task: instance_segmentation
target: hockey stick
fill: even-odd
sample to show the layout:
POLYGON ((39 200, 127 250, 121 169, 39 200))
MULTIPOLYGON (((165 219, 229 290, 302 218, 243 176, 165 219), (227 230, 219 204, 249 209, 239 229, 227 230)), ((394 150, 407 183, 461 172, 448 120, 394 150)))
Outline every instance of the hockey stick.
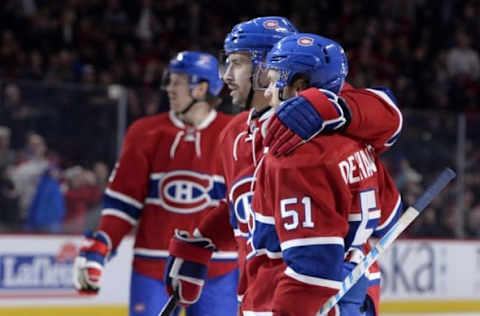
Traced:
POLYGON ((170 316, 170 314, 174 311, 178 304, 179 299, 178 297, 178 293, 176 292, 174 292, 174 294, 170 296, 167 302, 159 313, 158 316, 170 316))
POLYGON ((335 306, 338 302, 348 291, 363 275, 366 271, 393 242, 409 225, 432 201, 447 185, 456 175, 452 169, 446 168, 417 200, 414 205, 409 207, 388 232, 380 239, 372 250, 357 265, 344 280, 338 293, 325 302, 316 315, 317 316, 327 315, 328 311, 335 306))

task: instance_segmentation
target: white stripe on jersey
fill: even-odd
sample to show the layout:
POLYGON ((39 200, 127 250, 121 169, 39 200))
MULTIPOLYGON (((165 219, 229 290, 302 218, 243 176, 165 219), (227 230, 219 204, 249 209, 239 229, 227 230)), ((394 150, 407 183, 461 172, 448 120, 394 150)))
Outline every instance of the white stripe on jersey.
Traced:
POLYGON ((214 252, 212 258, 215 259, 237 259, 238 257, 238 253, 234 251, 217 251, 219 252, 214 252))
POLYGON ((101 211, 102 216, 109 215, 114 216, 126 221, 127 222, 134 226, 137 224, 137 220, 136 220, 132 217, 126 213, 120 210, 115 209, 111 208, 106 208, 101 211))
POLYGON ((326 279, 314 277, 297 273, 292 269, 288 266, 286 270, 285 269, 285 274, 294 279, 303 283, 331 288, 339 290, 342 286, 342 282, 326 279))
POLYGON ((273 216, 267 216, 257 213, 255 213, 255 220, 260 222, 266 224, 274 225, 275 224, 275 220, 273 216))
POLYGON ((273 259, 277 259, 282 258, 282 252, 272 252, 264 248, 260 249, 255 249, 255 255, 257 256, 266 255, 268 258, 273 259))
MULTIPOLYGON (((381 211, 379 210, 372 210, 374 211, 369 211, 368 219, 376 219, 381 217, 381 211)), ((360 213, 357 213, 353 214, 349 214, 348 216, 348 220, 349 222, 356 221, 360 221, 362 220, 361 215, 360 213)))
MULTIPOLYGON (((161 250, 142 248, 136 248, 135 247, 134 252, 136 255, 140 255, 152 257, 164 258, 168 257, 169 253, 168 250, 161 250)), ((213 253, 212 259, 217 260, 215 259, 233 260, 237 259, 238 255, 237 252, 231 251, 219 251, 213 253)))
POLYGON ((149 176, 151 180, 160 180, 166 175, 171 176, 180 175, 184 176, 185 175, 191 175, 192 177, 201 178, 207 180, 213 179, 216 183, 217 182, 225 183, 225 180, 223 176, 214 174, 213 175, 204 173, 194 172, 196 171, 184 170, 173 170, 175 171, 167 172, 163 172, 153 173, 149 176))
POLYGON ((110 196, 111 197, 119 200, 125 203, 133 206, 139 209, 143 208, 143 204, 140 202, 124 194, 113 190, 109 188, 107 188, 105 192, 105 194, 110 196))
POLYGON ((214 200, 210 199, 209 203, 207 205, 203 204, 187 210, 184 208, 179 208, 171 206, 164 202, 163 199, 159 198, 146 198, 145 200, 145 204, 149 204, 157 206, 160 206, 169 211, 175 213, 182 214, 186 214, 195 213, 203 210, 207 207, 217 206, 220 204, 220 200, 214 200))
POLYGON ((167 250, 158 250, 143 248, 135 248, 134 250, 134 254, 136 255, 140 255, 152 257, 159 257, 164 258, 168 257, 169 253, 167 250))
POLYGON ((245 233, 240 230, 241 229, 235 228, 234 231, 234 236, 237 237, 249 237, 249 233, 245 233))
POLYGON ((247 311, 243 311, 243 316, 273 316, 273 312, 263 312, 247 311))
POLYGON ((393 210, 391 211, 388 219, 383 223, 376 228, 376 231, 380 230, 384 228, 391 223, 391 222, 399 210, 398 211, 401 201, 401 197, 399 194, 399 196, 393 210))
POLYGON ((314 245, 318 245, 335 244, 339 245, 344 246, 344 239, 340 237, 310 237, 312 238, 307 238, 293 239, 288 241, 282 242, 280 246, 281 246, 282 251, 284 251, 289 248, 294 247, 307 246, 314 245))

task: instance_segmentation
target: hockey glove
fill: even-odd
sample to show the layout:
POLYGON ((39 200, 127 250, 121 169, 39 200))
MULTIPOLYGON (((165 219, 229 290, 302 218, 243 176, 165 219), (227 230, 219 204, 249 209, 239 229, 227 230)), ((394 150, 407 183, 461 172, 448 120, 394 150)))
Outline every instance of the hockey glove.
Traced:
POLYGON ((287 154, 302 144, 308 141, 320 133, 337 131, 347 126, 350 119, 350 112, 345 101, 330 91, 322 89, 310 88, 300 93, 300 95, 289 99, 281 103, 277 110, 275 115, 269 124, 267 134, 264 140, 264 146, 269 147, 269 151, 277 156, 287 154))
POLYGON ((177 293, 180 305, 186 307, 198 301, 207 276, 208 266, 211 257, 215 248, 210 239, 202 237, 198 231, 195 232, 193 237, 189 237, 188 232, 176 230, 174 236, 170 242, 169 249, 170 256, 167 259, 165 274, 165 280, 167 292, 171 296, 175 292, 177 293))
POLYGON ((80 294, 87 295, 93 295, 97 294, 100 288, 100 284, 104 266, 111 250, 111 245, 110 240, 107 234, 101 231, 92 234, 88 234, 83 242, 78 255, 75 259, 73 269, 73 283, 74 287, 80 294))

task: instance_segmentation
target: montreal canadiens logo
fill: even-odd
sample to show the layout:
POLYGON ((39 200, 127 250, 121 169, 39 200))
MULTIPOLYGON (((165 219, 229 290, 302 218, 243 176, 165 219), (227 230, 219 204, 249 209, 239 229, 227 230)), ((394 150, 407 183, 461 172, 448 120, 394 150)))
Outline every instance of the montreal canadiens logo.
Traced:
POLYGON ((302 37, 297 40, 298 45, 306 47, 311 46, 312 46, 314 41, 313 38, 309 37, 302 37))
POLYGON ((267 20, 263 22, 263 24, 264 28, 269 29, 274 29, 278 28, 279 24, 278 25, 278 21, 274 20, 267 20))
POLYGON ((169 211, 177 213, 193 213, 201 211, 205 208, 211 206, 218 204, 218 199, 224 197, 224 183, 222 177, 215 177, 211 175, 202 174, 190 171, 180 170, 158 176, 159 179, 157 188, 158 190, 158 198, 149 198, 148 202, 160 205, 169 211))
POLYGON ((251 202, 253 197, 253 193, 251 190, 252 177, 248 177, 240 180, 234 183, 229 193, 229 198, 232 204, 233 212, 237 221, 237 231, 240 235, 244 237, 248 237, 254 228, 254 219, 253 212, 251 206, 251 202))

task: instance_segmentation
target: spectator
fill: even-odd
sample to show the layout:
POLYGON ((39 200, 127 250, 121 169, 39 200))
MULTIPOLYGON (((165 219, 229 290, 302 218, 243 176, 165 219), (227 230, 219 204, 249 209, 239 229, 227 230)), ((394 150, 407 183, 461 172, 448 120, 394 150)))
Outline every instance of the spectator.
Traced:
POLYGON ((466 227, 466 236, 470 238, 480 238, 480 229, 479 231, 480 223, 480 203, 473 208, 467 212, 466 227))
POLYGON ((85 222, 87 214, 91 207, 100 202, 102 193, 97 185, 97 180, 95 175, 92 171, 87 170, 80 166, 74 166, 64 171, 63 177, 64 177, 66 184, 65 198, 66 204, 66 214, 64 226, 64 231, 70 232, 83 233, 85 226, 85 222))
POLYGON ((5 126, 0 126, 0 170, 3 170, 10 166, 11 166, 15 163, 16 159, 16 155, 14 151, 10 147, 11 132, 9 128, 5 126))
POLYGON ((11 173, 12 167, 0 166, 0 227, 7 230, 12 231, 18 229, 19 221, 20 216, 19 215, 18 203, 19 199, 18 193, 15 189, 13 182, 11 179, 11 173))
POLYGON ((456 45, 449 50, 447 54, 447 67, 449 74, 452 78, 465 77, 471 80, 477 80, 480 76, 480 60, 478 52, 471 48, 470 44, 471 40, 468 34, 462 30, 458 30, 456 34, 456 45))
POLYGON ((19 205, 20 209, 20 217, 23 221, 27 218, 28 212, 34 198, 40 179, 49 168, 50 163, 47 158, 47 147, 43 138, 43 137, 37 134, 31 134, 28 139, 26 148, 23 154, 24 161, 13 170, 12 178, 20 197, 19 205))
POLYGON ((28 231, 55 232, 56 233, 61 232, 62 225, 65 211, 65 205, 63 196, 61 191, 58 177, 59 173, 57 169, 51 166, 49 166, 41 175, 38 180, 33 198, 30 203, 24 228, 28 231))

